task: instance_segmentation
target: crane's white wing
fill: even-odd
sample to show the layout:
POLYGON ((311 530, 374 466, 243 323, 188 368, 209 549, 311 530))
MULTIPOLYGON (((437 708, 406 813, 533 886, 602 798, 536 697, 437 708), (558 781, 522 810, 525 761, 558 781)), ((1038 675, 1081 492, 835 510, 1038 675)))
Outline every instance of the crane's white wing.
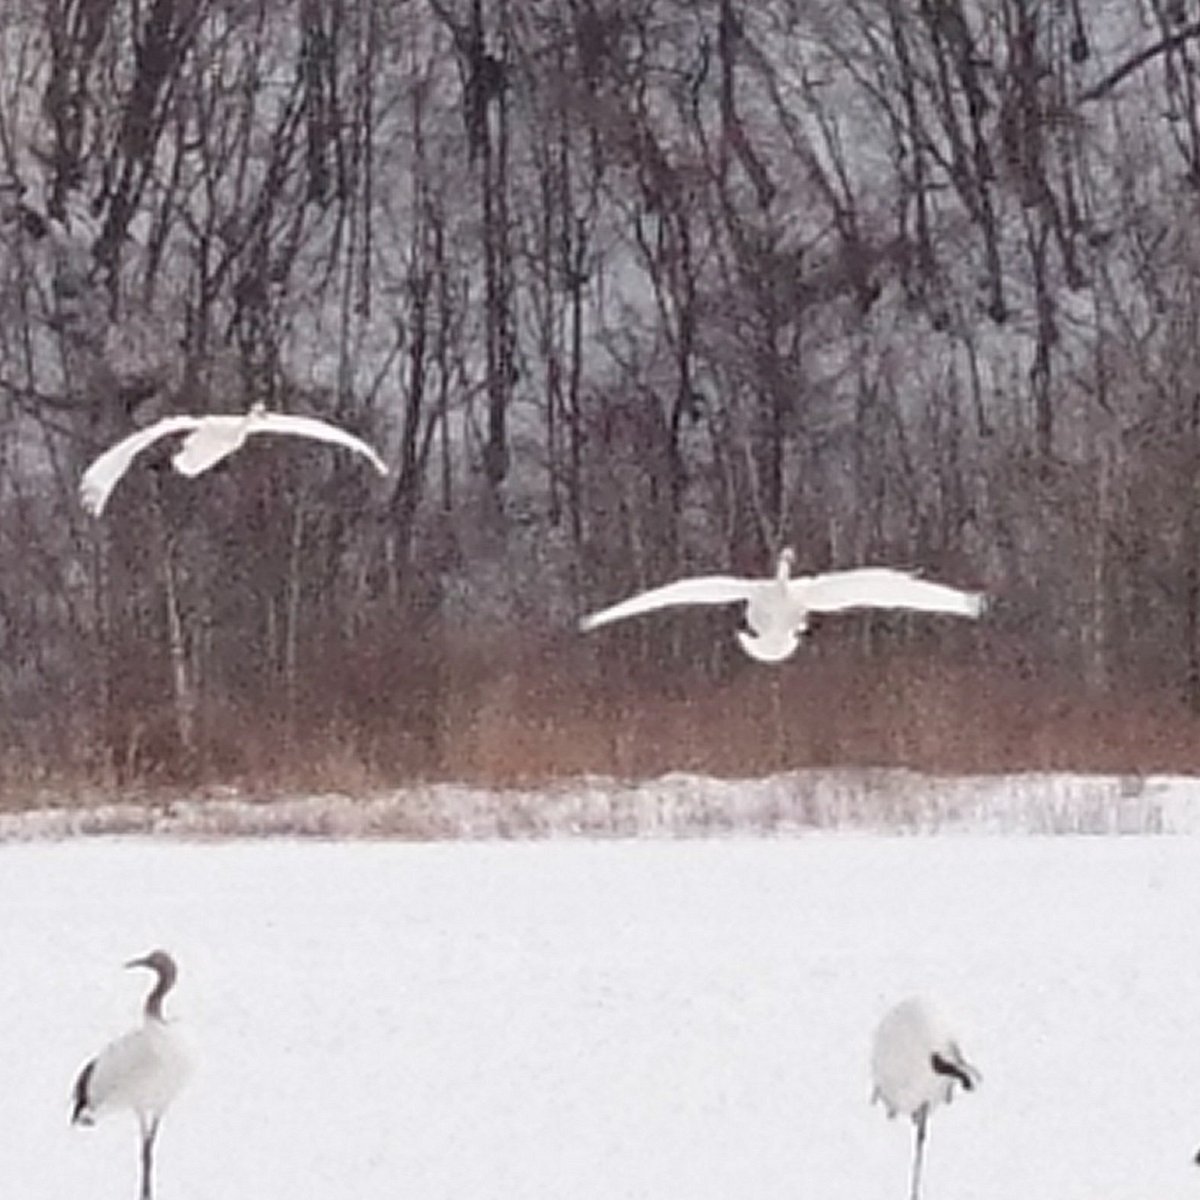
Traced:
POLYGON ((364 441, 339 427, 319 419, 278 413, 266 413, 251 425, 251 433, 276 433, 303 436, 343 446, 368 458, 380 474, 387 475, 387 466, 377 452, 364 441))
POLYGON ((164 418, 152 425, 130 435, 104 452, 91 463, 82 476, 80 486, 80 498, 85 509, 96 517, 101 514, 109 496, 138 453, 162 437, 172 434, 196 429, 202 419, 191 416, 179 415, 164 418))
POLYGON ((793 580, 789 586, 797 591, 803 604, 812 611, 836 611, 858 607, 877 608, 898 608, 942 612, 977 618, 983 610, 984 598, 980 593, 969 592, 921 579, 912 573, 888 568, 861 568, 793 580))
POLYGON ((580 630, 587 631, 608 623, 669 606, 700 604, 718 604, 749 600, 758 589, 769 585, 760 580, 750 580, 724 576, 707 576, 681 580, 638 594, 610 607, 585 616, 580 621, 580 630))
POLYGON ((110 1043, 91 1063, 76 1086, 76 1097, 88 1118, 95 1120, 119 1109, 128 1108, 161 1113, 186 1081, 191 1072, 191 1062, 185 1047, 175 1031, 165 1026, 147 1024, 110 1043))

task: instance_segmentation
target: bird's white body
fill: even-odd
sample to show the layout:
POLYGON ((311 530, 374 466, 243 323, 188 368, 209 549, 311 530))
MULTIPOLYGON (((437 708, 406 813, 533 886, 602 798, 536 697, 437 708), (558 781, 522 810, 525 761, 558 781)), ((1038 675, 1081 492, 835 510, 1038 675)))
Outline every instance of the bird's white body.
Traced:
POLYGON ((790 657, 807 627, 809 612, 833 612, 856 608, 898 608, 942 613, 975 618, 983 611, 983 595, 924 580, 910 572, 888 568, 868 567, 813 576, 791 578, 794 553, 786 549, 780 554, 776 575, 768 579, 747 579, 729 576, 707 576, 684 579, 639 594, 583 618, 579 626, 585 631, 625 618, 671 606, 744 602, 748 631, 737 631, 738 640, 748 655, 762 662, 780 662, 790 657))
POLYGON ((950 1103, 956 1083, 971 1091, 981 1080, 979 1072, 967 1062, 957 1042, 940 1015, 928 1001, 920 998, 910 998, 898 1004, 885 1015, 876 1032, 871 1061, 873 1084, 872 1100, 883 1104, 889 1118, 901 1115, 910 1117, 914 1123, 915 1137, 910 1198, 918 1200, 924 1147, 929 1117, 936 1105, 950 1103))
POLYGON ((965 1059, 957 1043, 932 1005, 920 998, 911 998, 900 1003, 885 1016, 876 1033, 872 1056, 873 1098, 883 1104, 890 1118, 898 1114, 911 1117, 950 1101, 956 1084, 971 1088, 978 1082, 978 1073, 965 1059), (935 1069, 934 1062, 943 1063, 942 1070, 935 1069))
POLYGON ((115 1112, 132 1110, 144 1124, 162 1115, 175 1098, 191 1074, 191 1060, 177 1030, 164 1021, 147 1017, 143 1025, 110 1043, 91 1063, 85 1098, 75 1119, 78 1124, 89 1125, 115 1112))
POLYGON ((160 439, 174 434, 187 433, 181 447, 172 459, 174 469, 188 477, 199 475, 239 449, 252 434, 268 433, 300 436, 342 446, 367 458, 381 475, 387 473, 386 464, 374 449, 362 440, 337 426, 314 418, 269 412, 259 403, 242 415, 175 416, 167 417, 123 439, 96 458, 85 471, 80 484, 80 496, 84 507, 96 517, 101 514, 111 492, 139 453, 160 439))

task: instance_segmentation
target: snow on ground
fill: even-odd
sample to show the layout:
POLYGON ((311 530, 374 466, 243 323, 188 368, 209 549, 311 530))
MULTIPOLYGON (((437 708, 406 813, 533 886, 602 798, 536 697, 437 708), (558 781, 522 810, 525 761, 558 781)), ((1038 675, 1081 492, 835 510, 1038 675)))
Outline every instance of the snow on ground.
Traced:
POLYGON ((710 836, 730 833, 791 834, 818 829, 1064 833, 1200 833, 1200 780, 1178 776, 1031 774, 941 777, 897 769, 798 770, 758 779, 722 779, 679 773, 637 783, 598 777, 577 779, 539 788, 490 789, 450 783, 420 785, 372 796, 322 795, 253 799, 232 790, 203 797, 185 795, 118 802, 102 797, 55 801, 41 808, 0 814, 0 842, 104 833, 171 835, 190 838, 290 835, 349 838, 535 838, 565 836, 710 836))
POLYGON ((76 1131, 67 1126, 69 1087, 80 1064, 134 1018, 146 979, 118 964, 161 943, 178 955, 182 980, 167 1009, 185 1019, 201 1063, 193 1083, 163 1124, 159 1200, 371 1200, 611 1200, 615 1198, 899 1200, 906 1195, 910 1129, 867 1104, 870 1034, 889 1004, 917 990, 935 998, 954 1022, 984 1085, 934 1116, 927 1159, 926 1200, 1191 1200, 1200 1188, 1200 1169, 1189 1161, 1200 1142, 1200 875, 1196 840, 1184 837, 882 836, 846 833, 774 838, 399 842, 245 841, 198 845, 151 839, 85 839, 0 846, 0 1129, 0 1189, 23 1200, 134 1200, 137 1139, 130 1119, 76 1131))

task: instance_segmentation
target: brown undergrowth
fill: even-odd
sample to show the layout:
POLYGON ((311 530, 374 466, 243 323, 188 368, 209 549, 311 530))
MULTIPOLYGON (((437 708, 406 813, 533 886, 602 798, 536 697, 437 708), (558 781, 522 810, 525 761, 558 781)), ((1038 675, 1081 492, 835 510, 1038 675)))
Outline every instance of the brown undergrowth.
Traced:
POLYGON ((116 755, 84 721, 67 747, 17 740, 0 756, 0 795, 6 808, 98 802, 114 796, 161 796, 164 790, 257 796, 321 792, 364 794, 419 780, 453 780, 495 787, 526 785, 592 774, 632 780, 683 771, 737 779, 808 767, 902 767, 943 774, 1063 770, 1103 773, 1200 773, 1200 719, 1176 696, 1145 682, 1089 688, 1072 672, 1031 664, 967 637, 867 646, 860 640, 821 636, 780 667, 763 666, 719 649, 703 662, 681 650, 669 662, 648 666, 632 642, 504 632, 410 653, 346 655, 324 667, 290 712, 277 712, 269 703, 207 703, 193 752, 183 753, 163 705, 129 717, 133 732, 116 755))

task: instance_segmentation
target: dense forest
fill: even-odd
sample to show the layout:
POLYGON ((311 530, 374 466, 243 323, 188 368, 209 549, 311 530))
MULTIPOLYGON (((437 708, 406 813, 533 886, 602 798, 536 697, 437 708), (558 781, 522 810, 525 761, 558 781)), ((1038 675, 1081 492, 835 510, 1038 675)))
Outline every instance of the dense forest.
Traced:
POLYGON ((10 793, 54 783, 268 783, 349 788, 419 775, 508 780, 569 773, 689 769, 754 773, 808 763, 901 763, 940 769, 1200 767, 1200 5, 1196 0, 7 0, 0 24, 0 774, 10 793), (580 635, 580 613, 684 573, 765 573, 786 544, 805 572, 883 562, 990 595, 984 621, 882 614, 826 617, 787 664, 767 668, 740 655, 731 609, 679 610, 580 635), (166 442, 139 458, 97 520, 78 503, 79 473, 110 442, 169 413, 241 413, 254 404, 334 420, 380 447, 392 470, 383 480, 353 456, 301 441, 261 438, 198 480, 173 473, 166 442))

